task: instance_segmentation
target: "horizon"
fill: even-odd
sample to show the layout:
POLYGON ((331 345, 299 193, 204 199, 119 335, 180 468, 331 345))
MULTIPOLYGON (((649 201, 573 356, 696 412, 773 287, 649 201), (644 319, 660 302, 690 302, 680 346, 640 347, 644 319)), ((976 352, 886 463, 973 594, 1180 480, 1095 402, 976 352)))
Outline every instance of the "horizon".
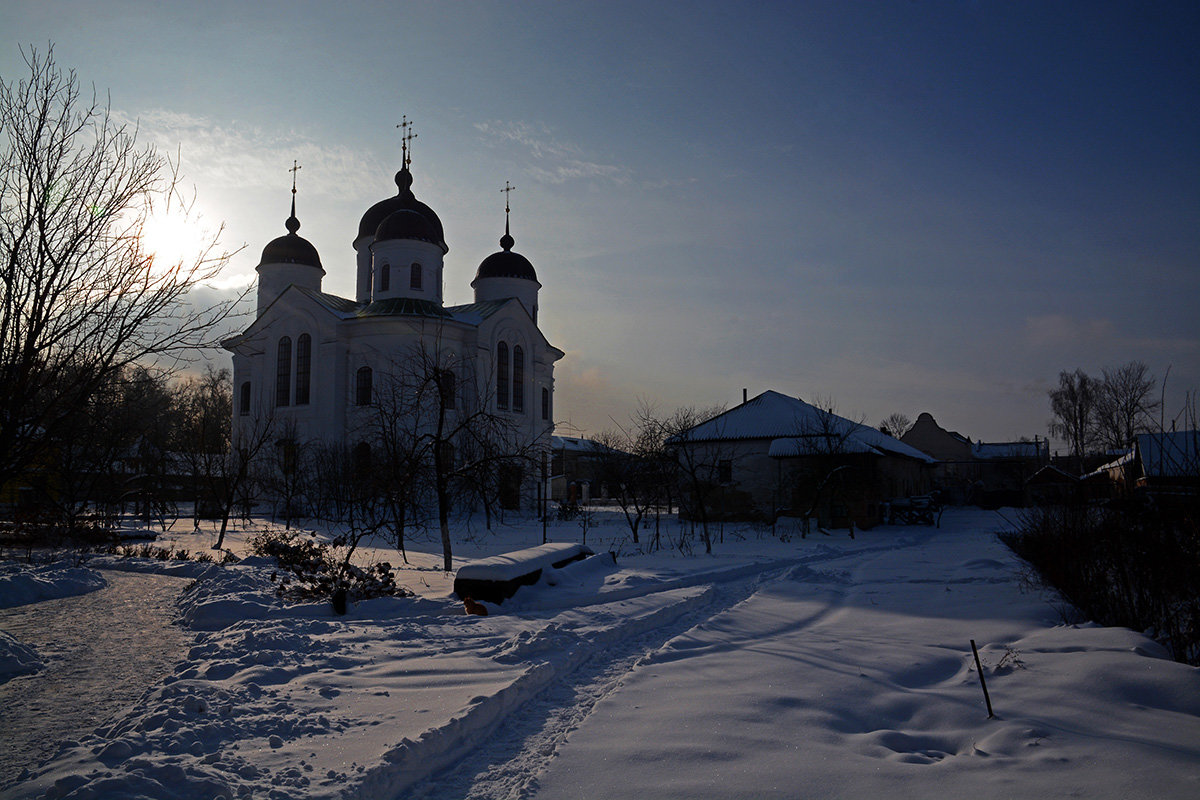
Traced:
POLYGON ((1200 385, 1200 101, 1200 8, 1180 3, 1147 8, 1117 2, 1077 9, 1024 4, 766 4, 736 11, 721 4, 495 4, 230 4, 166 9, 133 0, 105 4, 15 2, 0 12, 9 40, 0 62, 4 80, 23 77, 21 48, 53 46, 56 62, 111 99, 114 115, 138 126, 139 140, 175 157, 207 223, 226 222, 226 246, 246 246, 230 260, 221 292, 248 284, 262 247, 284 231, 297 159, 297 215, 325 265, 324 291, 353 296, 353 237, 363 211, 395 191, 402 115, 415 122, 413 190, 445 223, 447 304, 468 302, 470 278, 504 233, 505 182, 512 182, 512 235, 542 281, 540 327, 567 354, 555 370, 557 434, 585 436, 623 422, 641 397, 662 407, 734 405, 767 390, 836 404, 838 413, 874 427, 889 414, 930 412, 941 427, 990 442, 1047 436, 1048 399, 1061 370, 1089 372, 1140 359, 1166 388, 1164 413, 1169 420, 1200 385), (397 15, 395 27, 376 23, 383 12, 397 15))

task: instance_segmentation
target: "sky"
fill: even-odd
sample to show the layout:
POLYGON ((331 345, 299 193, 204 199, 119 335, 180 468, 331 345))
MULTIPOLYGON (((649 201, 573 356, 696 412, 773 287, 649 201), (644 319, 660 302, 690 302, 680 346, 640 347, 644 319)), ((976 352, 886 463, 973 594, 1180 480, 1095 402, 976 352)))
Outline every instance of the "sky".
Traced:
POLYGON ((206 227, 223 223, 222 242, 236 249, 217 289, 230 292, 250 283, 263 246, 286 231, 294 159, 299 161, 297 216, 325 266, 324 291, 354 295, 352 239, 365 209, 396 191, 402 115, 414 122, 413 191, 440 215, 447 238, 445 300, 470 303, 474 272, 504 232, 504 182, 510 182, 514 249, 532 260, 542 284, 539 321, 549 340, 567 354, 556 366, 555 416, 562 434, 587 434, 625 422, 640 399, 660 407, 732 405, 768 389, 835 404, 840 414, 875 424, 889 414, 929 412, 946 428, 991 441, 1046 435, 1049 390, 1062 370, 1099 371, 1137 359, 1165 382, 1168 420, 1200 385, 1200 8, 1193 2, 577 2, 104 3, 9 0, 0 5, 0 77, 23 75, 22 48, 53 46, 55 59, 110 99, 114 114, 137 124, 140 139, 177 158, 206 227))

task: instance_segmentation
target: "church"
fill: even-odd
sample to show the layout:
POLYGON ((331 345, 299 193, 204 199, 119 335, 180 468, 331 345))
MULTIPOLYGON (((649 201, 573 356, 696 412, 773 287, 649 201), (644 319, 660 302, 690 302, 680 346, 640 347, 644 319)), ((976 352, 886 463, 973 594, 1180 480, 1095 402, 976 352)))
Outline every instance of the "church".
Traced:
MULTIPOLYGON (((269 429, 275 447, 339 444, 366 454, 379 447, 383 415, 407 414, 424 419, 409 425, 432 426, 437 414, 402 404, 417 394, 403 377, 432 366, 437 392, 418 402, 442 406, 446 431, 472 414, 505 431, 506 445, 527 454, 548 449, 553 431, 554 364, 565 354, 549 343, 538 327, 540 283, 531 261, 513 250, 515 242, 509 231, 508 201, 501 249, 480 261, 473 280, 474 303, 447 306, 444 302, 444 260, 449 250, 439 215, 413 195, 409 140, 414 136, 406 131, 401 168, 395 176, 397 193, 367 208, 354 235, 356 290, 353 300, 321 291, 325 270, 316 248, 298 234, 294 177, 291 213, 285 224, 287 233, 267 243, 258 262, 257 317, 243 332, 223 342, 233 361, 233 428, 235 439, 269 429)), ((529 506, 538 492, 536 461, 525 458, 522 466, 508 466, 500 500, 505 507, 529 506)), ((460 443, 446 440, 451 460, 460 443)))

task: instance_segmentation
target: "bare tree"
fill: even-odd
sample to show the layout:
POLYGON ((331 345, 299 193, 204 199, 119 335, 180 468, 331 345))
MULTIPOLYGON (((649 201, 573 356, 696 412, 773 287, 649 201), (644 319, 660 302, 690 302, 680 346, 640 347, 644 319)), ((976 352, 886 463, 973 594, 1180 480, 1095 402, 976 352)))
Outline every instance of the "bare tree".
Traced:
POLYGON ((270 414, 258 416, 252 424, 239 426, 236 436, 232 430, 232 382, 229 370, 209 367, 203 375, 185 380, 177 387, 175 403, 177 449, 189 467, 197 493, 194 514, 198 524, 202 503, 212 503, 221 521, 218 537, 212 548, 221 550, 233 509, 246 492, 252 476, 252 466, 272 436, 272 418, 270 414))
POLYGON ((393 463, 384 469, 413 484, 425 477, 432 491, 443 550, 445 571, 452 570, 452 540, 450 532, 450 516, 457 494, 469 488, 472 481, 485 480, 503 470, 519 470, 534 465, 548 442, 530 438, 508 417, 493 412, 487 388, 496 382, 480 379, 471 368, 471 360, 463 359, 436 334, 398 355, 373 391, 373 421, 376 440, 382 444, 382 451, 393 463))
POLYGON ((1132 361, 1119 367, 1107 367, 1103 369, 1096 404, 1096 425, 1099 442, 1107 448, 1116 450, 1130 447, 1136 435, 1149 430, 1153 420, 1153 415, 1161 406, 1161 401, 1154 396, 1157 380, 1150 372, 1146 364, 1140 361, 1132 361))
POLYGON ((0 485, 24 472, 62 438, 70 418, 112 377, 131 365, 178 354, 220 338, 215 328, 229 313, 232 303, 197 309, 186 303, 189 292, 223 268, 229 255, 216 250, 216 239, 187 262, 165 263, 143 248, 144 227, 155 211, 181 201, 173 165, 153 150, 136 144, 136 132, 112 120, 108 107, 83 95, 74 71, 63 72, 55 63, 52 48, 43 55, 32 49, 24 57, 30 73, 24 79, 0 80, 0 271, 0 485))
POLYGON ((673 456, 681 491, 681 507, 686 501, 688 513, 695 519, 699 518, 706 554, 712 554, 712 545, 709 510, 722 484, 722 471, 725 464, 731 463, 734 454, 726 441, 719 436, 698 438, 692 429, 724 413, 721 407, 708 408, 682 407, 659 422, 659 428, 667 445, 673 456))
POLYGON ((1060 371, 1058 388, 1048 392, 1053 417, 1049 425, 1049 434, 1065 441, 1071 454, 1077 461, 1077 468, 1082 472, 1084 459, 1095 442, 1095 421, 1100 388, 1099 382, 1089 376, 1080 368, 1072 372, 1060 371))
POLYGON ((905 435, 913 426, 912 420, 903 413, 897 412, 891 414, 879 423, 879 431, 894 438, 899 439, 905 435))

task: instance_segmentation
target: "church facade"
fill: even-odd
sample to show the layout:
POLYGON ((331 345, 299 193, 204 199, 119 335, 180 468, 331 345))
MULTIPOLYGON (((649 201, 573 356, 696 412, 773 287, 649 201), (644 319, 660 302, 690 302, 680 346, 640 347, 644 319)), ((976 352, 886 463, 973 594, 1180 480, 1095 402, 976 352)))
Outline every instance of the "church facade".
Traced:
POLYGON ((275 446, 341 445, 367 453, 379 452, 387 424, 407 431, 409 437, 447 435, 449 458, 463 457, 452 432, 480 429, 471 420, 487 419, 492 433, 503 431, 501 446, 521 450, 525 466, 516 466, 506 505, 528 505, 537 492, 538 472, 528 454, 549 449, 553 425, 554 363, 565 354, 550 344, 537 326, 539 282, 530 260, 514 251, 507 219, 500 249, 480 262, 473 281, 474 303, 448 306, 443 302, 444 258, 449 251, 438 214, 414 196, 407 149, 396 179, 397 193, 371 206, 361 218, 354 238, 356 290, 353 300, 321 291, 325 270, 315 246, 298 235, 294 184, 291 216, 286 221, 287 234, 268 243, 258 264, 257 313, 250 327, 223 343, 233 360, 233 427, 235 439, 253 436, 269 427, 275 446), (435 384, 436 392, 420 392, 421 382, 435 384), (440 405, 442 418, 434 411, 412 404, 440 405))

